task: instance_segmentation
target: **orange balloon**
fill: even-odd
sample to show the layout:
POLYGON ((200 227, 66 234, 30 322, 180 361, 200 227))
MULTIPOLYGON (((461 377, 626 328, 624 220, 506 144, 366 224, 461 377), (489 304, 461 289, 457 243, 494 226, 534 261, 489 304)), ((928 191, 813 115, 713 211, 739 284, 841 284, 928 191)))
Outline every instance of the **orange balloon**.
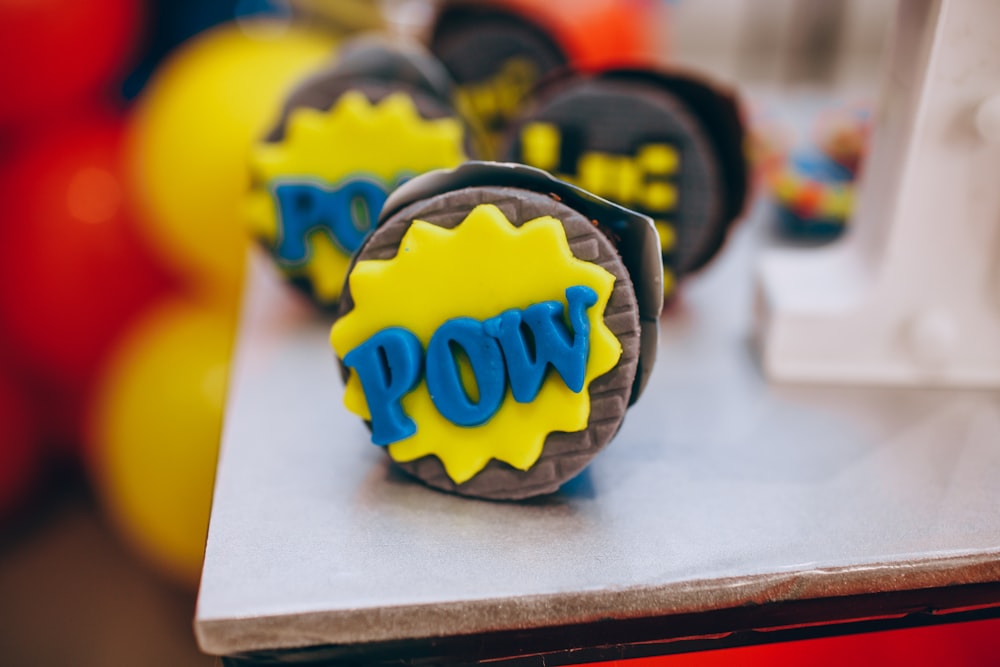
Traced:
POLYGON ((567 53, 573 67, 589 71, 597 71, 611 67, 636 66, 647 66, 663 61, 668 53, 665 35, 665 21, 666 11, 662 3, 652 0, 492 0, 493 4, 518 12, 545 29, 567 53))
POLYGON ((203 556, 220 434, 232 334, 229 316, 191 303, 168 301, 153 309, 126 333, 102 374, 90 408, 91 467, 104 505, 125 538, 155 567, 181 583, 194 586, 198 580, 203 556))

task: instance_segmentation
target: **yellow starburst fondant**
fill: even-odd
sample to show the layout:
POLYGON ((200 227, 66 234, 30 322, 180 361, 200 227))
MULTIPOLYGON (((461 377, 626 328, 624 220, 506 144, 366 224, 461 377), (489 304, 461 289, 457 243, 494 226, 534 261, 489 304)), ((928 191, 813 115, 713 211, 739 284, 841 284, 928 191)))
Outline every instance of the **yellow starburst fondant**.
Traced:
MULTIPOLYGON (((620 343, 604 322, 604 312, 614 287, 615 277, 600 266, 580 260, 571 253, 562 224, 553 217, 539 217, 516 228, 495 205, 485 204, 475 207, 458 226, 450 230, 416 219, 407 231, 393 259, 359 261, 348 278, 355 308, 332 327, 331 342, 340 359, 373 335, 389 327, 404 327, 417 336, 425 350, 434 331, 449 319, 465 316, 484 321, 506 310, 554 300, 566 305, 565 290, 578 284, 592 288, 599 299, 587 312, 590 323, 590 348, 586 363, 583 390, 575 394, 555 373, 549 372, 535 400, 529 403, 514 402, 509 386, 499 409, 487 423, 474 427, 457 426, 439 414, 423 381, 402 399, 402 407, 418 426, 414 435, 388 445, 390 457, 404 463, 428 455, 437 455, 451 479, 459 484, 472 478, 494 458, 526 471, 540 458, 546 436, 554 431, 575 432, 586 428, 590 413, 589 382, 614 368, 623 352, 620 343)), ((359 378, 352 370, 345 393, 345 406, 362 418, 371 418, 359 378)))
MULTIPOLYGON (((275 244, 281 231, 281 213, 273 192, 274 184, 281 182, 308 182, 332 188, 351 178, 362 178, 381 184, 387 192, 407 178, 433 169, 454 167, 466 160, 463 128, 458 118, 424 119, 407 93, 393 93, 374 105, 360 91, 347 91, 328 112, 304 107, 294 110, 288 119, 283 141, 258 144, 250 158, 254 186, 249 197, 247 212, 251 233, 269 245, 275 244)), ((350 257, 335 245, 327 230, 319 229, 311 233, 307 241, 308 253, 307 261, 280 268, 292 276, 305 276, 310 282, 319 301, 332 301, 338 298, 350 257)))

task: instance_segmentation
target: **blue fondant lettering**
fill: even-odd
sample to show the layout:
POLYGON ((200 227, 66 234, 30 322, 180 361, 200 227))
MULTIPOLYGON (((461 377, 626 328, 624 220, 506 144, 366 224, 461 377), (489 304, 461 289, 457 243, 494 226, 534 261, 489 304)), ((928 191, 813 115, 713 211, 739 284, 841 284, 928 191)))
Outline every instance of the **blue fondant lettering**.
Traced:
POLYGON ((569 389, 577 393, 582 390, 589 351, 590 324, 586 314, 588 309, 597 302, 597 293, 587 286, 572 286, 565 291, 572 333, 567 328, 563 320, 563 303, 556 301, 545 301, 523 309, 511 309, 483 323, 487 334, 497 339, 502 347, 514 399, 521 403, 529 403, 536 398, 544 381, 546 371, 550 365, 558 372, 569 389), (530 331, 532 346, 526 338, 524 327, 530 331))
POLYGON ((418 338, 405 328, 393 327, 378 332, 345 356, 342 362, 358 374, 371 416, 372 440, 376 445, 385 445, 412 436, 416 431, 416 424, 402 410, 401 399, 417 385, 421 375, 422 347, 418 338))
POLYGON ((435 331, 428 345, 427 355, 426 379, 428 390, 435 406, 442 416, 457 425, 470 427, 481 425, 490 419, 500 407, 505 391, 504 365, 501 351, 495 340, 484 333, 482 322, 465 317, 448 320, 435 331), (454 354, 452 345, 461 347, 470 362, 478 391, 478 401, 472 402, 463 385, 457 359, 454 354))
POLYGON ((567 308, 559 301, 546 301, 521 309, 511 309, 484 321, 463 317, 447 320, 432 335, 427 348, 425 369, 421 343, 413 333, 403 327, 392 327, 379 331, 344 357, 344 364, 358 373, 371 415, 373 443, 387 445, 414 435, 417 427, 401 406, 401 399, 415 388, 423 374, 432 401, 439 413, 454 424, 465 427, 475 427, 487 422, 499 410, 509 381, 514 399, 522 404, 534 401, 540 391, 549 366, 556 371, 571 391, 579 393, 583 388, 590 347, 590 323, 586 312, 598 302, 597 292, 586 286, 572 286, 565 290, 567 308), (474 401, 463 383, 457 354, 459 347, 470 363, 478 395, 474 401))
POLYGON ((279 226, 275 251, 281 262, 292 264, 301 263, 309 258, 308 236, 318 230, 326 231, 333 242, 347 254, 353 253, 360 245, 378 217, 387 197, 387 188, 370 180, 355 178, 346 181, 336 188, 330 189, 319 184, 306 182, 280 182, 273 187, 279 211, 279 226))

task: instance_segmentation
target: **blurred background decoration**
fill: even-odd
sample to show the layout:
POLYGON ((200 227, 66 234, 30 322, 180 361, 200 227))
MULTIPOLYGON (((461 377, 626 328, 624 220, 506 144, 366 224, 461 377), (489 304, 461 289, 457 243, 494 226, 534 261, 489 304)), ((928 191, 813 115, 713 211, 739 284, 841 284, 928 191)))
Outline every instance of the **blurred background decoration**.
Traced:
POLYGON ((335 40, 326 33, 290 24, 287 20, 260 18, 218 26, 188 41, 161 64, 140 96, 132 113, 129 152, 133 192, 142 215, 143 230, 166 264, 190 279, 192 286, 205 289, 210 296, 230 305, 237 301, 248 237, 244 230, 244 202, 249 185, 247 160, 251 146, 267 131, 288 89, 306 74, 333 57, 335 40))
MULTIPOLYGON (((346 33, 383 28, 432 40, 438 10, 488 18, 486 8, 500 9, 528 20, 569 62, 592 69, 641 57, 666 62, 740 86, 752 101, 750 151, 759 166, 758 185, 774 188, 779 202, 791 201, 783 166, 831 100, 871 97, 893 0, 729 0, 658 2, 654 0, 492 0, 488 3, 374 0, 0 0, 0 377, 0 665, 213 664, 194 647, 190 624, 204 541, 247 243, 242 221, 249 147, 274 122, 286 91, 305 75, 336 57, 336 45, 346 33), (792 98, 793 120, 782 114, 792 98)), ((819 151, 853 176, 865 142, 865 129, 850 116, 811 135, 819 151)), ((944 647, 983 640, 975 627, 921 635, 944 647)), ((801 659, 801 654, 770 646, 756 650, 761 664, 801 659)), ((875 650, 878 636, 843 643, 844 651, 875 650)), ((850 204, 845 198, 829 206, 846 220, 850 204)), ((677 660, 712 665, 712 653, 677 660)))
POLYGON ((129 327, 106 364, 91 400, 90 462, 97 489, 110 518, 132 547, 160 571, 187 588, 197 584, 203 554, 216 460, 216 448, 223 411, 233 324, 228 311, 179 299, 159 302, 129 327))
POLYGON ((193 664, 210 662, 195 649, 189 626, 204 546, 246 242, 242 217, 248 149, 270 123, 287 89, 315 66, 335 56, 338 31, 293 18, 291 8, 280 3, 114 0, 93 2, 1 0, 0 19, 0 195, 5 203, 0 226, 0 620, 0 664, 193 664), (49 619, 59 630, 38 641, 49 619))

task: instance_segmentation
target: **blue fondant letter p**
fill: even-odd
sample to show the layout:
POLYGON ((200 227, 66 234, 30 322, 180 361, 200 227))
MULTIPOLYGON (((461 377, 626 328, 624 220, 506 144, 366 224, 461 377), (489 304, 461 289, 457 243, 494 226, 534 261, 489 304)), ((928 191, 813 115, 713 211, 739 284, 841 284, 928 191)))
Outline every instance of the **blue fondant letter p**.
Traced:
POLYGON ((378 332, 346 355, 343 360, 344 364, 356 372, 361 383, 371 417, 373 444, 384 446, 411 436, 416 432, 416 426, 412 419, 402 410, 401 399, 416 386, 421 376, 423 351, 420 341, 412 332, 400 327, 391 327, 378 332))

